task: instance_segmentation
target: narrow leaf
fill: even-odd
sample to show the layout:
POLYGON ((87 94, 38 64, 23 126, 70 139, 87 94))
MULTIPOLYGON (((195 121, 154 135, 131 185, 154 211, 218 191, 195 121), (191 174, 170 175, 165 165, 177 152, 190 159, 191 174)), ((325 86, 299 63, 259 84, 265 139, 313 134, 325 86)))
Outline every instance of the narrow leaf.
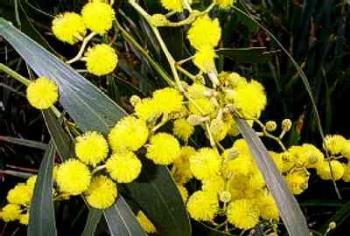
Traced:
POLYGON ((54 159, 55 155, 55 147, 52 141, 51 141, 46 151, 43 159, 38 173, 31 204, 30 211, 29 223, 27 233, 28 236, 46 236, 48 235, 53 236, 57 235, 55 220, 54 206, 52 196, 53 180, 52 176, 54 159))
POLYGON ((183 236, 187 235, 191 235, 191 229, 189 225, 189 219, 186 213, 182 207, 183 203, 182 199, 169 173, 168 169, 161 166, 157 166, 146 160, 143 163, 143 167, 141 175, 137 180, 128 185, 128 189, 131 196, 138 204, 142 210, 157 228, 158 233, 161 235, 177 236, 179 235, 183 236))
POLYGON ((110 208, 104 211, 104 215, 111 234, 113 236, 121 236, 119 235, 127 236, 131 236, 135 235, 139 236, 146 235, 142 228, 141 227, 138 223, 135 217, 129 217, 133 215, 133 213, 130 209, 125 201, 121 196, 117 201, 115 205, 114 205, 110 208), (122 225, 124 227, 119 227, 122 225))
POLYGON ((265 47, 253 47, 249 48, 221 48, 217 50, 217 53, 226 57, 238 63, 257 63, 266 62, 272 60, 273 58, 277 53, 277 51, 267 51, 265 47))
POLYGON ((90 208, 89 211, 86 223, 83 231, 81 235, 82 236, 94 236, 97 226, 101 219, 102 215, 103 212, 100 210, 92 208, 90 208))
POLYGON ((11 137, 7 136, 0 136, 0 141, 8 142, 11 143, 24 146, 40 149, 44 150, 47 148, 47 144, 40 142, 26 139, 20 138, 11 137))
POLYGON ((73 144, 71 140, 61 125, 61 123, 52 111, 53 110, 44 110, 42 113, 47 127, 49 131, 50 135, 58 153, 62 159, 63 160, 65 160, 73 156, 73 144))
POLYGON ((267 186, 274 198, 280 211, 280 215, 290 236, 306 236, 310 235, 305 218, 295 198, 289 190, 287 185, 277 168, 264 145, 253 129, 249 126, 245 120, 235 117, 235 120, 242 135, 247 142, 258 166, 265 180, 267 186))

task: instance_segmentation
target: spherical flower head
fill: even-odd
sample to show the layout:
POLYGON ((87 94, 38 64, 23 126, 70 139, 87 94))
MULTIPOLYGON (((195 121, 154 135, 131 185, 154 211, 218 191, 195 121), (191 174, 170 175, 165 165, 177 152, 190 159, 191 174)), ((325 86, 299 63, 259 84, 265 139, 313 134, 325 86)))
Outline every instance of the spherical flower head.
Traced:
POLYGON ((221 37, 221 29, 220 24, 218 19, 212 20, 208 15, 204 15, 204 16, 199 17, 192 23, 191 27, 188 32, 187 38, 188 38, 191 44, 195 49, 199 50, 203 48, 213 48, 217 46, 221 37))
POLYGON ((161 0, 161 3, 163 7, 169 11, 181 12, 183 11, 183 7, 182 0, 161 0))
POLYGON ((193 193, 188 200, 187 205, 187 209, 189 213, 192 218, 198 221, 209 221, 213 219, 218 211, 219 207, 219 203, 216 194, 206 191, 198 191, 194 193, 193 193))
POLYGON ((202 182, 202 189, 203 191, 207 191, 213 193, 218 193, 224 190, 225 185, 225 181, 222 177, 218 175, 219 176, 214 176, 210 178, 206 179, 205 178, 202 182))
POLYGON ((106 44, 98 44, 88 50, 85 55, 86 65, 88 72, 97 76, 101 76, 109 74, 113 72, 117 65, 118 61, 118 57, 114 49, 110 46, 106 44))
POLYGON ((341 155, 349 160, 350 160, 350 140, 346 140, 344 143, 343 148, 341 152, 341 155))
POLYGON ((58 88, 55 82, 43 76, 35 80, 36 81, 31 81, 28 86, 26 92, 27 98, 29 102, 34 108, 41 109, 47 109, 53 106, 54 103, 57 102, 59 96, 58 89, 58 88))
POLYGON ((237 1, 235 0, 216 0, 216 3, 220 8, 225 9, 229 8, 237 1))
POLYGON ((350 165, 348 162, 348 164, 343 166, 344 168, 344 173, 342 177, 342 180, 345 182, 350 182, 350 165))
POLYGON ((117 189, 116 185, 112 180, 105 176, 99 176, 93 177, 90 184, 86 192, 85 192, 87 203, 88 201, 89 205, 95 208, 100 209, 104 209, 108 208, 113 205, 117 196, 117 189))
POLYGON ((29 177, 26 182, 26 183, 29 188, 34 189, 36 183, 37 177, 37 175, 32 175, 34 176, 29 177))
POLYGON ((198 179, 202 180, 210 178, 216 176, 220 174, 221 162, 221 158, 217 151, 213 149, 209 148, 202 148, 195 154, 190 158, 190 168, 194 176, 198 179))
POLYGON ((158 106, 155 101, 155 100, 150 98, 146 98, 144 99, 143 99, 135 105, 134 110, 135 108, 135 113, 137 117, 146 121, 158 118, 161 112, 159 111, 158 106))
POLYGON ((272 152, 274 151, 269 151, 269 155, 270 153, 271 158, 275 164, 277 168, 280 172, 283 172, 284 167, 284 163, 282 159, 282 155, 280 153, 272 152))
POLYGON ((196 82, 195 82, 187 88, 187 92, 189 96, 193 99, 202 98, 204 98, 206 93, 208 89, 207 87, 200 83, 196 82))
POLYGON ((161 165, 168 165, 172 163, 179 157, 181 149, 178 140, 173 136, 169 134, 165 133, 159 133, 151 137, 150 144, 147 149, 147 152, 146 157, 151 160, 155 163, 161 165))
POLYGON ((259 82, 255 81, 251 81, 245 85, 239 86, 234 90, 234 94, 233 98, 235 107, 238 111, 244 118, 249 119, 259 118, 261 113, 265 108, 267 101, 266 95, 263 86, 259 82))
POLYGON ((215 71, 215 61, 216 54, 213 48, 207 47, 203 47, 205 48, 202 48, 194 54, 193 61, 194 65, 198 67, 202 72, 207 73, 215 71))
POLYGON ((127 116, 120 120, 111 130, 108 136, 109 141, 112 148, 115 152, 121 151, 125 149, 128 149, 132 151, 135 151, 142 147, 146 142, 148 138, 149 131, 145 121, 141 119, 137 119, 136 117, 132 116, 127 116))
POLYGON ((308 168, 315 168, 321 163, 324 161, 324 154, 317 148, 314 145, 310 144, 303 144, 302 146, 303 150, 304 148, 303 155, 305 158, 305 166, 308 168))
POLYGON ((28 211, 25 213, 20 215, 19 220, 19 222, 23 225, 28 225, 29 221, 29 213, 28 211))
POLYGON ((256 201, 260 213, 260 217, 266 220, 271 220, 271 219, 279 221, 279 210, 275 201, 271 194, 265 193, 264 194, 258 195, 256 201))
POLYGON ((285 178, 289 188, 293 194, 298 195, 308 188, 308 184, 309 176, 308 172, 305 170, 299 170, 288 173, 285 178))
POLYGON ((7 204, 1 209, 0 216, 1 219, 6 222, 14 221, 19 219, 21 214, 21 210, 19 205, 15 204, 7 204))
POLYGON ((251 174, 255 165, 255 164, 249 156, 245 154, 241 154, 237 157, 227 161, 224 163, 222 171, 223 171, 224 175, 228 177, 234 174, 237 175, 247 176, 251 174))
POLYGON ((87 3, 83 8, 81 14, 86 27, 92 31, 101 35, 105 34, 106 32, 112 28, 113 21, 115 16, 115 13, 113 9, 109 4, 102 2, 95 1, 93 2, 87 3))
POLYGON ((223 140, 226 136, 230 127, 222 120, 224 119, 214 118, 210 123, 210 127, 209 127, 211 134, 213 137, 215 141, 219 142, 223 140))
POLYGON ((84 163, 93 166, 95 166, 106 158, 108 154, 108 144, 106 140, 102 135, 97 132, 93 131, 94 132, 87 132, 84 134, 76 138, 75 151, 77 157, 84 163))
POLYGON ((324 147, 333 155, 337 155, 341 153, 346 144, 346 140, 343 136, 339 135, 327 135, 324 140, 324 147))
POLYGON ((190 163, 189 161, 191 156, 195 154, 196 152, 194 148, 189 146, 184 146, 186 147, 182 147, 178 158, 175 159, 172 170, 173 176, 177 183, 184 184, 188 182, 192 177, 192 173, 190 169, 190 163))
POLYGON ((231 88, 233 89, 239 86, 248 84, 247 83, 247 80, 239 74, 235 72, 221 72, 219 75, 219 80, 221 84, 225 87, 231 88))
POLYGON ((151 221, 148 218, 142 211, 139 211, 136 217, 139 223, 143 229, 146 233, 151 234, 156 233, 157 231, 155 227, 151 221))
POLYGON ((33 190, 28 185, 21 183, 19 184, 18 184, 12 189, 8 192, 7 197, 7 201, 12 204, 14 204, 26 206, 30 204, 32 196, 33 190))
POLYGON ((325 160, 320 164, 316 167, 317 173, 321 179, 326 180, 332 180, 334 177, 334 180, 338 180, 342 178, 344 174, 344 166, 340 162, 336 160, 332 160, 329 162, 325 160))
POLYGON ((82 193, 87 190, 90 184, 91 178, 91 174, 87 166, 78 160, 74 159, 69 159, 60 165, 57 170, 56 179, 58 187, 61 192, 66 193, 72 195, 78 195, 82 193))
POLYGON ((194 132, 194 128, 187 120, 182 118, 183 119, 178 119, 174 121, 173 132, 177 137, 187 142, 190 137, 193 133, 194 132))
POLYGON ((156 105, 157 103, 158 109, 159 111, 165 113, 179 112, 182 110, 183 96, 176 89, 168 87, 163 89, 157 90, 153 93, 153 98, 156 105))
POLYGON ((183 201, 184 202, 186 202, 188 197, 188 192, 186 188, 182 185, 178 184, 176 184, 178 190, 180 194, 183 201))
POLYGON ((129 151, 115 153, 107 160, 106 164, 106 168, 109 173, 111 177, 119 183, 129 183, 135 180, 140 174, 142 166, 141 162, 133 152, 129 151))
POLYGON ((234 201, 229 204, 227 212, 227 217, 228 221, 236 227, 243 230, 247 230, 253 228, 259 221, 259 210, 253 200, 247 199, 240 199, 234 201))
POLYGON ((189 109, 191 113, 195 115, 206 116, 214 116, 215 114, 216 109, 214 104, 207 98, 200 98, 196 99, 192 99, 189 103, 189 109))
POLYGON ((81 40, 85 34, 86 32, 86 28, 82 18, 79 14, 72 12, 65 12, 67 13, 60 14, 56 16, 52 22, 52 31, 56 38, 63 42, 70 43, 68 44, 73 44, 81 40))

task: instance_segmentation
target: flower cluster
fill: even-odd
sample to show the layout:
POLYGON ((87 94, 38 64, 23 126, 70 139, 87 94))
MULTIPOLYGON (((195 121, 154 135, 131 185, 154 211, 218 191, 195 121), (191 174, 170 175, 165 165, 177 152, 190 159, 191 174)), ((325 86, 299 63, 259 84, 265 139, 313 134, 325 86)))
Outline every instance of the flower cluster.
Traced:
POLYGON ((7 204, 1 209, 0 214, 0 219, 6 222, 15 221, 19 221, 22 225, 27 225, 29 220, 29 213, 30 205, 36 180, 36 176, 32 176, 24 183, 20 183, 10 190, 7 195, 7 204))
MULTIPOLYGON (((52 31, 56 38, 61 41, 70 44, 74 44, 80 41, 83 41, 81 50, 83 50, 87 43, 96 35, 104 36, 112 28, 115 15, 114 9, 108 4, 102 1, 93 1, 86 4, 82 9, 80 14, 73 12, 67 12, 57 15, 52 22, 52 31), (86 35, 88 31, 92 32, 87 36, 86 35)), ((86 67, 89 72, 97 76, 105 75, 113 72, 117 65, 118 61, 118 57, 114 48, 107 44, 96 44, 87 50, 83 59, 78 53, 78 56, 70 61, 68 62, 72 63, 80 59, 86 62, 86 67)))

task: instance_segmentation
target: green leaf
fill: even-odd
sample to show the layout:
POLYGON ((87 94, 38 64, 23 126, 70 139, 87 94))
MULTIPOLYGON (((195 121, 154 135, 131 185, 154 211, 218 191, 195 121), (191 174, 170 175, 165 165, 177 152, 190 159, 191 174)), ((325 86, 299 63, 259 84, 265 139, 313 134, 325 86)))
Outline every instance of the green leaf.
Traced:
POLYGON ((121 235, 125 236, 140 235, 146 235, 144 231, 139 224, 135 217, 131 217, 129 216, 133 216, 133 212, 132 212, 127 204, 124 199, 120 197, 117 201, 115 205, 114 205, 110 208, 104 211, 104 215, 111 234, 113 236, 117 236, 121 235), (124 227, 119 227, 122 225, 124 227))
POLYGON ((47 148, 47 144, 40 142, 26 139, 20 138, 11 137, 7 136, 0 136, 0 141, 7 142, 19 145, 35 148, 44 150, 47 148))
POLYGON ((30 211, 29 223, 27 233, 28 236, 44 236, 48 235, 53 236, 57 235, 55 220, 54 206, 52 196, 53 180, 52 176, 54 159, 55 155, 55 147, 52 141, 51 141, 46 151, 38 173, 31 204, 30 211))
POLYGON ((89 211, 86 223, 83 231, 81 235, 82 236, 94 236, 97 226, 101 219, 102 215, 103 212, 100 210, 92 208, 90 208, 89 211))
POLYGON ((280 211, 280 215, 290 236, 306 236, 310 235, 306 220, 296 200, 290 191, 284 179, 281 175, 269 154, 266 148, 253 129, 249 126, 245 120, 235 117, 235 120, 242 135, 247 142, 258 166, 265 180, 267 186, 274 198, 280 211))
POLYGON ((180 236, 191 235, 191 230, 188 217, 181 206, 183 206, 183 202, 175 184, 173 184, 173 181, 167 168, 161 166, 155 165, 149 161, 145 160, 143 163, 143 167, 141 175, 138 179, 127 186, 131 196, 138 204, 142 210, 157 228, 159 235, 180 236))
POLYGON ((61 123, 55 115, 52 110, 44 110, 42 113, 47 127, 49 131, 50 135, 58 153, 62 159, 62 160, 66 160, 74 155, 73 147, 73 143, 72 141, 64 130, 61 125, 61 123))
MULTIPOLYGON (((28 64, 37 74, 46 76, 56 81, 60 89, 60 103, 82 130, 95 130, 107 134, 109 130, 126 112, 105 95, 92 84, 84 78, 73 69, 54 56, 0 17, 0 33, 15 49, 25 60, 28 64)), ((174 182, 171 177, 167 167, 161 166, 156 166, 153 171, 150 169, 145 171, 149 177, 154 170, 157 174, 155 179, 149 178, 149 182, 142 183, 139 187, 144 188, 137 191, 130 184, 125 187, 134 193, 134 200, 140 203, 143 202, 142 208, 146 213, 157 228, 161 229, 162 235, 178 235, 185 236, 190 235, 191 228, 184 204, 174 182), (142 192, 145 194, 136 194, 135 192, 142 192), (152 193, 148 190, 152 188, 152 193), (178 228, 173 229, 174 225, 178 228)), ((130 211, 120 210, 113 215, 124 214, 130 214, 122 216, 123 219, 135 219, 130 211)), ((118 204, 109 211, 116 211, 118 204)), ((134 222, 126 222, 126 224, 132 224, 134 222)), ((119 199, 123 200, 120 195, 119 199)))
POLYGON ((276 55, 278 51, 267 51, 265 47, 252 47, 250 48, 221 48, 217 50, 217 53, 226 57, 233 60, 238 63, 259 63, 266 62, 272 60, 275 55, 276 55))
POLYGON ((60 103, 77 123, 82 130, 98 130, 106 134, 119 118, 127 113, 90 82, 81 76, 79 73, 43 48, 38 44, 22 33, 4 19, 0 18, 0 33, 15 49, 34 71, 39 76, 45 76, 53 80, 59 85, 60 93, 60 103))

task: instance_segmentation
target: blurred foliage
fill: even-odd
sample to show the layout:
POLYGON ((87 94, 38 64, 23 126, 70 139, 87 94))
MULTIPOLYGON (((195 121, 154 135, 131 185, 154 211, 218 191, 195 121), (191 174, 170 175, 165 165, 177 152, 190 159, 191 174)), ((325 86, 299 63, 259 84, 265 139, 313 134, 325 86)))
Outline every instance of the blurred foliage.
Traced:
MULTIPOLYGON (((304 70, 311 84, 320 114, 325 133, 340 133, 350 138, 350 114, 347 110, 347 104, 350 99, 350 55, 349 4, 345 1, 323 0, 266 0, 252 1, 245 0, 237 4, 241 9, 254 15, 258 21, 271 31, 290 52, 304 70)), ((288 58, 263 30, 258 28, 254 23, 231 9, 227 12, 216 12, 220 17, 224 35, 221 47, 230 49, 254 47, 265 48, 263 53, 268 53, 268 60, 254 61, 243 61, 236 57, 228 60, 222 55, 218 61, 218 67, 224 70, 235 71, 258 80, 264 84, 268 92, 269 106, 263 117, 279 121, 285 118, 291 118, 295 123, 294 131, 289 137, 289 145, 303 141, 320 143, 317 128, 308 96, 295 68, 288 58)), ((45 143, 50 140, 40 113, 30 108, 24 97, 25 87, 1 74, 0 79, 0 189, 8 189, 19 178, 7 174, 4 170, 35 173, 39 167, 43 153, 40 148, 20 145, 6 140, 2 137, 13 137, 45 143)), ((0 15, 11 21, 25 33, 50 51, 64 58, 71 58, 78 49, 67 46, 54 39, 50 34, 50 22, 55 14, 68 10, 78 10, 85 1, 73 0, 0 0, 0 15)), ((126 109, 130 110, 127 100, 132 93, 142 96, 148 95, 156 88, 166 85, 155 69, 140 53, 125 42, 115 40, 115 46, 119 49, 120 61, 118 73, 92 81, 111 98, 126 109)), ((335 193, 330 183, 319 183, 315 178, 305 194, 299 198, 301 204, 307 206, 308 220, 312 226, 324 227, 332 217, 341 223, 333 235, 346 235, 349 228, 349 203, 342 204, 350 199, 350 189, 340 185, 344 200, 328 201, 335 198, 335 193)), ((125 30, 135 38, 149 53, 155 61, 166 62, 159 47, 145 22, 140 18, 122 0, 115 3, 119 9, 118 20, 125 30)), ((77 199, 66 204, 56 206, 57 223, 57 227, 63 229, 62 235, 78 233, 82 232, 87 215, 87 207, 82 207, 81 200, 77 199)), ((187 46, 185 33, 180 30, 166 29, 161 32, 175 58, 182 59, 187 57, 191 49, 187 46)), ((0 37, 0 61, 15 69, 22 74, 33 75, 19 56, 0 37)), ((151 13, 161 11, 156 0, 145 0, 144 3, 151 13)), ((20 236, 25 231, 11 225, 5 230, 20 236)), ((204 226, 196 225, 193 230, 204 236, 204 226)), ((0 199, 4 199, 5 190, 0 192, 0 199)), ((104 221, 99 232, 104 232, 104 221)), ((4 224, 0 223, 0 229, 4 229, 4 224)), ((116 34, 116 39, 122 36, 116 34)), ((89 78, 83 71, 84 77, 89 78)), ((190 67, 185 69, 194 70, 190 67)))

